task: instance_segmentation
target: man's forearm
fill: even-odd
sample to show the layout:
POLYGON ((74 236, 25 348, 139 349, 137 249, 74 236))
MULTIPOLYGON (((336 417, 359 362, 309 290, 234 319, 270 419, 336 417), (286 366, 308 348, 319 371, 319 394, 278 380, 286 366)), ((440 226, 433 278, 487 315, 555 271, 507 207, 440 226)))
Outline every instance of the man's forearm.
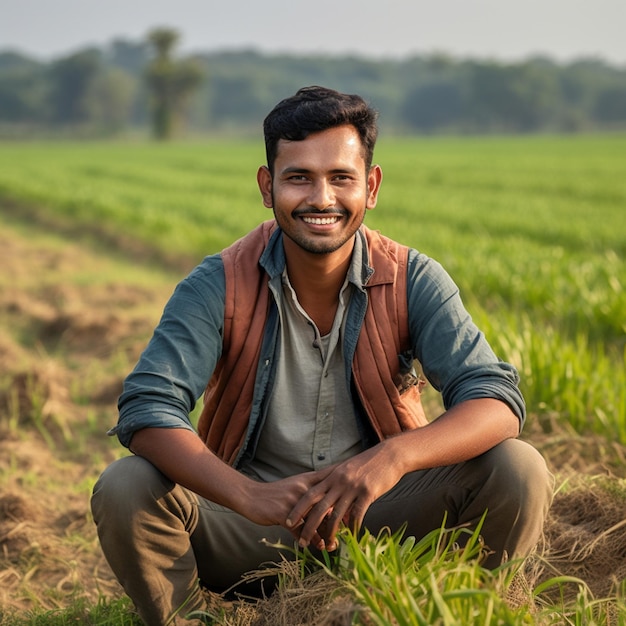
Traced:
MULTIPOLYGON (((186 429, 146 428, 135 433, 131 442, 131 451, 149 461, 171 480, 207 499, 229 508, 256 523, 263 525, 281 525, 289 528, 295 538, 299 538, 299 528, 286 526, 287 516, 294 506, 311 487, 324 479, 333 468, 298 475, 274 482, 255 482, 226 464, 210 451, 195 433, 186 429)), ((310 539, 315 545, 322 545, 320 536, 315 532, 310 539)))
POLYGON ((198 435, 188 429, 162 428, 146 428, 136 432, 133 436, 130 448, 133 453, 148 460, 164 474, 173 481, 212 501, 242 513, 246 502, 249 498, 247 490, 251 481, 221 460, 207 448, 198 435))
POLYGON ((506 439, 513 438, 519 434, 519 420, 506 404, 498 400, 486 398, 466 401, 450 409, 428 425, 387 440, 385 443, 396 449, 394 456, 401 465, 403 474, 413 471, 454 464, 468 460, 485 452, 506 439))

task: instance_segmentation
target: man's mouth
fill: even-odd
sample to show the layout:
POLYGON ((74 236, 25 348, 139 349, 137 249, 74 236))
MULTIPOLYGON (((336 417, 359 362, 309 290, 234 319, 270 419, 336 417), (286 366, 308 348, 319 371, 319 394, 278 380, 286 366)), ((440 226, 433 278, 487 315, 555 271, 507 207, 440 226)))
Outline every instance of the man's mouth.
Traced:
POLYGON ((302 216, 302 219, 305 223, 317 225, 327 225, 335 223, 339 221, 340 217, 336 215, 325 217, 318 217, 302 216))

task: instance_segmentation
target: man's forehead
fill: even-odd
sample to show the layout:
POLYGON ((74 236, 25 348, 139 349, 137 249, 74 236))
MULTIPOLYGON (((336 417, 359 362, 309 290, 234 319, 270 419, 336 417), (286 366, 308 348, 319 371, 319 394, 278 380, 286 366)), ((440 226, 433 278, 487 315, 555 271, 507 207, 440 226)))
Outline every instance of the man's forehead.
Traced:
POLYGON ((364 149, 359 134, 353 126, 346 125, 315 132, 300 140, 294 140, 282 138, 277 141, 277 158, 288 156, 301 156, 316 153, 320 156, 325 156, 329 157, 333 154, 342 154, 345 158, 364 157, 364 149))

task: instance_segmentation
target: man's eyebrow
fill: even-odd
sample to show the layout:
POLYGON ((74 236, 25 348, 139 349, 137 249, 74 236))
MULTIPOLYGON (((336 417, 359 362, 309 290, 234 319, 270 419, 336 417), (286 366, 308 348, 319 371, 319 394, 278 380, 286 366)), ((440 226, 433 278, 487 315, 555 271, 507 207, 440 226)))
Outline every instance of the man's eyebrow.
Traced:
MULTIPOLYGON (((280 171, 280 175, 299 174, 308 174, 313 173, 313 170, 305 167, 293 166, 289 166, 280 171)), ((359 172, 356 168, 346 167, 342 167, 338 168, 329 169, 327 173, 332 174, 355 174, 359 172)))
POLYGON ((281 170, 280 173, 282 175, 296 173, 310 173, 311 171, 310 169, 303 167, 294 166, 290 166, 281 170))

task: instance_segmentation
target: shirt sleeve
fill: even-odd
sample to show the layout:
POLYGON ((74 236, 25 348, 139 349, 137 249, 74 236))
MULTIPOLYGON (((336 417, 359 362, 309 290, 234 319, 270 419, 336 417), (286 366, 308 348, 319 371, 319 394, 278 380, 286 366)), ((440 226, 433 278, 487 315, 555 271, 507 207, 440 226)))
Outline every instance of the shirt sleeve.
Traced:
POLYGON ((505 402, 517 416, 522 428, 526 414, 525 403, 518 386, 520 376, 514 366, 499 359, 463 305, 457 286, 440 264, 425 255, 412 250, 409 255, 407 292, 409 313, 409 324, 415 358, 419 360, 426 378, 441 393, 445 409, 470 399, 494 398, 505 402))
POLYGON ((148 427, 179 428, 194 430, 189 417, 197 400, 202 394, 221 354, 223 330, 225 280, 221 256, 215 255, 206 258, 189 276, 179 283, 165 307, 160 321, 150 341, 135 367, 125 380, 123 390, 118 402, 119 416, 117 425, 109 431, 109 435, 117 435, 122 445, 128 447, 135 431, 148 427))

